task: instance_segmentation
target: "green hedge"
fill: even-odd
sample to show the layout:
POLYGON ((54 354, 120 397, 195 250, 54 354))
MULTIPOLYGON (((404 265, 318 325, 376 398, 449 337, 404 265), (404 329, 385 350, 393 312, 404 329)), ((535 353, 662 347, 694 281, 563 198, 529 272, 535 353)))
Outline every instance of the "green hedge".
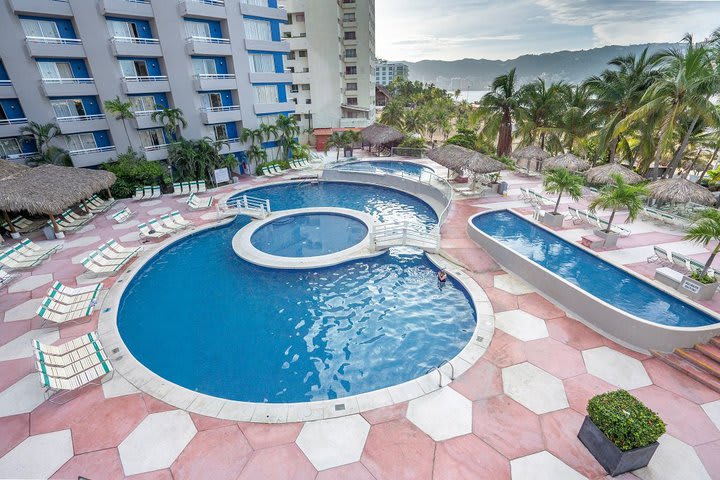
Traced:
POLYGON ((666 426, 656 413, 651 410, 636 398, 623 389, 595 396, 588 402, 587 409, 590 418, 597 427, 622 451, 626 451, 646 446, 658 440, 666 432, 666 426))
POLYGON ((102 168, 112 172, 116 175, 117 179, 116 183, 111 188, 111 192, 115 198, 128 198, 133 196, 137 187, 157 185, 166 185, 170 183, 170 179, 167 175, 167 169, 162 166, 159 162, 148 161, 143 159, 135 160, 125 160, 121 160, 104 164, 102 168))

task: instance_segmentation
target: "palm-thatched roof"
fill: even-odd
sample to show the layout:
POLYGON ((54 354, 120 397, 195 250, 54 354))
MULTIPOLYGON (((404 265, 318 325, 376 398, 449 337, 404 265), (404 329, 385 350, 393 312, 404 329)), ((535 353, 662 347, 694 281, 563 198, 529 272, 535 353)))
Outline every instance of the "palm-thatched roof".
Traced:
POLYGON ((530 145, 519 149, 515 151, 511 154, 511 158, 512 158, 518 162, 521 161, 543 161, 550 158, 550 154, 545 151, 541 148, 534 145, 530 145))
POLYGON ((27 169, 29 167, 7 160, 0 159, 0 179, 8 177, 20 171, 27 169))
POLYGON ((444 144, 446 145, 428 151, 427 155, 430 159, 443 166, 455 171, 459 171, 466 169, 478 174, 497 172, 507 168, 506 165, 488 156, 475 151, 459 146, 451 144, 444 144))
POLYGON ((715 197, 708 189, 690 181, 679 177, 667 179, 663 179, 653 182, 647 186, 650 191, 650 197, 661 203, 685 203, 692 202, 704 205, 714 205, 716 201, 715 197))
POLYGON ((590 163, 585 159, 580 158, 571 153, 565 153, 548 159, 543 162, 543 170, 547 170, 557 168, 563 168, 573 172, 584 171, 590 169, 590 163))
POLYGON ((400 143, 405 137, 403 133, 390 126, 377 123, 375 123, 361 130, 362 141, 372 146, 400 143))
POLYGON ((627 184, 636 184, 644 181, 644 178, 640 175, 629 169, 617 163, 612 163, 592 168, 584 173, 589 184, 609 184, 613 182, 613 176, 619 174, 627 184))
POLYGON ((86 199, 95 193, 108 188, 114 184, 116 179, 114 174, 107 171, 49 165, 43 165, 38 167, 21 169, 11 176, 0 179, 0 211, 16 212, 23 211, 33 214, 55 215, 86 199))

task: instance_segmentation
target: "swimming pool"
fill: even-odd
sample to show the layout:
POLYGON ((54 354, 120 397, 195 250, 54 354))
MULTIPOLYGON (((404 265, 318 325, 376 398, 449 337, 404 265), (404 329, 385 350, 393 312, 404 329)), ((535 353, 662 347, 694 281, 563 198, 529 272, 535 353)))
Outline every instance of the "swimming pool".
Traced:
POLYGON ((332 167, 338 170, 338 168, 363 171, 372 171, 376 169, 393 173, 402 173, 417 176, 435 174, 433 169, 414 162, 391 160, 368 160, 364 161, 355 161, 332 167))
POLYGON ((273 255, 285 257, 310 257, 333 254, 351 247, 361 242, 368 235, 368 227, 358 219, 345 215, 333 213, 306 213, 286 216, 263 225, 253 233, 250 240, 253 246, 263 252, 273 255))
MULTIPOLYGON (((599 299, 634 316, 661 325, 677 327, 701 327, 718 324, 717 320, 709 315, 676 298, 572 244, 519 216, 506 210, 479 214, 471 220, 474 226, 500 243, 599 299)), ((633 325, 626 325, 629 330, 633 325)))
MULTIPOLYGON (((140 268, 123 293, 117 312, 117 328, 131 355, 156 374, 187 389, 230 400, 273 403, 302 402, 340 398, 389 387, 423 375, 432 367, 455 356, 469 342, 476 324, 474 309, 466 291, 454 279, 443 285, 437 284, 436 269, 420 251, 396 248, 383 255, 323 269, 299 271, 268 269, 250 264, 237 256, 231 246, 231 238, 251 220, 240 216, 229 224, 197 233, 168 246, 140 268)), ((352 208, 391 220, 412 216, 428 223, 437 221, 431 208, 416 198, 394 190, 364 185, 338 184, 321 185, 277 185, 256 189, 251 195, 274 199, 273 210, 325 206, 352 208)))

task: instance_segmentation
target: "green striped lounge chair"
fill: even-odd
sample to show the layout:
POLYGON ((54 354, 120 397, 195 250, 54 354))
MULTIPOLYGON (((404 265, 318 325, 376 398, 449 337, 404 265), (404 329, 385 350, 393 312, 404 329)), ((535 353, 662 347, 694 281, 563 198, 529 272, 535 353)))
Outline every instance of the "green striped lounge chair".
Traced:
POLYGON ((212 207, 214 201, 214 197, 204 198, 197 197, 194 193, 189 196, 187 202, 188 206, 193 209, 208 209, 212 207))
POLYGON ((90 302, 97 297, 99 291, 77 295, 69 295, 62 293, 52 288, 48 290, 46 297, 51 299, 55 302, 60 303, 66 305, 85 304, 90 302))
POLYGON ((174 220, 170 214, 166 214, 159 217, 159 220, 163 226, 173 231, 178 231, 183 229, 187 227, 175 223, 174 220))
POLYGON ((43 261, 48 258, 49 258, 51 254, 47 252, 43 253, 37 253, 21 244, 18 244, 10 250, 10 255, 19 260, 36 260, 43 261))
POLYGON ((179 225, 182 225, 186 227, 194 227, 195 225, 194 223, 184 218, 180 212, 176 210, 170 213, 172 217, 174 222, 179 225))
POLYGON ((91 273, 98 275, 113 275, 117 273, 122 266, 122 265, 103 266, 93 261, 93 259, 89 257, 85 257, 80 263, 91 273))
POLYGON ((34 339, 31 342, 35 354, 35 358, 47 364, 56 365, 65 365, 104 349, 100 343, 96 332, 91 332, 59 345, 49 345, 34 339))
POLYGON ((157 219, 154 218, 150 220, 147 223, 150 229, 163 234, 169 235, 173 233, 173 230, 167 228, 160 223, 157 219))
POLYGON ((51 286, 52 289, 69 296, 75 296, 87 294, 97 294, 103 288, 103 284, 100 283, 93 285, 74 287, 65 286, 61 282, 57 281, 51 286))
POLYGON ((41 263, 43 259, 29 259, 21 256, 11 249, 4 252, 0 253, 0 264, 8 268, 15 270, 24 270, 33 268, 41 263))
POLYGON ((150 226, 146 223, 142 223, 137 226, 139 230, 141 238, 161 238, 167 235, 167 233, 161 233, 155 230, 151 230, 150 226))
POLYGON ((101 251, 97 250, 89 254, 87 258, 89 258, 95 263, 101 266, 114 267, 119 270, 128 261, 125 259, 115 259, 107 257, 101 251))
POLYGON ((182 190, 182 182, 176 182, 174 183, 173 184, 173 195, 179 195, 183 193, 182 190))
POLYGON ((93 302, 89 302, 67 306, 53 301, 52 299, 48 298, 43 303, 37 310, 37 315, 43 319, 42 326, 49 322, 56 324, 75 323, 79 323, 79 320, 85 318, 89 321, 94 307, 93 302))
POLYGON ((198 186, 197 181, 191 181, 193 182, 189 182, 189 189, 190 193, 198 193, 198 186))
POLYGON ((151 194, 150 198, 158 198, 162 196, 161 189, 162 188, 158 185, 159 186, 152 186, 151 189, 151 194))
POLYGON ((128 262, 134 255, 133 254, 121 253, 114 251, 107 243, 98 247, 98 251, 103 258, 107 259, 109 263, 119 263, 123 264, 128 262))
POLYGON ((77 360, 64 365, 57 365, 49 364, 39 360, 35 361, 36 370, 44 373, 51 377, 58 378, 70 378, 83 372, 91 369, 102 362, 108 361, 105 353, 102 349, 92 354, 81 358, 77 360))
POLYGON ((50 254, 54 253, 62 248, 62 245, 58 245, 47 248, 39 245, 33 242, 29 239, 25 239, 20 242, 20 244, 29 249, 37 253, 46 253, 50 254))
POLYGON ((199 180, 197 181, 198 193, 203 193, 207 191, 207 188, 205 180, 199 180))
POLYGON ((134 199, 132 200, 142 200, 144 197, 144 188, 142 187, 136 187, 135 189, 135 193, 132 198, 134 199))
POLYGON ((118 223, 118 224, 123 223, 129 219, 131 217, 132 213, 129 209, 125 208, 112 215, 112 219, 118 223))
POLYGON ((143 247, 126 247, 120 244, 113 239, 109 239, 106 243, 112 249, 119 253, 123 253, 127 254, 136 255, 140 253, 143 249, 143 247))
POLYGON ((112 374, 113 370, 110 361, 103 361, 90 369, 82 372, 70 378, 56 378, 49 375, 47 373, 39 372, 40 380, 41 384, 45 389, 46 398, 53 403, 62 404, 67 402, 61 400, 67 393, 78 390, 86 386, 94 384, 97 385, 102 384, 101 379, 107 375, 112 374))
POLYGON ((14 280, 17 276, 17 274, 12 274, 3 269, 0 269, 0 287, 3 287, 7 285, 14 280))

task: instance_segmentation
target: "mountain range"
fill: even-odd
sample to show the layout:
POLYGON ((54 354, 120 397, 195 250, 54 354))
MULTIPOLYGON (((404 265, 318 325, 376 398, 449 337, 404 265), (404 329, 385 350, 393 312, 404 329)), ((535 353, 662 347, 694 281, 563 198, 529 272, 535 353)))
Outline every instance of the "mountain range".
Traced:
POLYGON ((563 51, 533 55, 525 55, 509 60, 465 59, 452 61, 424 60, 417 62, 401 62, 409 65, 409 76, 411 80, 418 80, 434 84, 442 88, 450 90, 460 89, 465 90, 487 90, 494 78, 507 72, 513 68, 517 68, 517 75, 520 85, 541 77, 549 81, 562 81, 578 83, 593 75, 600 73, 607 66, 607 62, 616 57, 631 54, 637 55, 647 48, 650 53, 677 46, 676 44, 652 43, 651 44, 620 46, 616 45, 577 51, 563 51))

